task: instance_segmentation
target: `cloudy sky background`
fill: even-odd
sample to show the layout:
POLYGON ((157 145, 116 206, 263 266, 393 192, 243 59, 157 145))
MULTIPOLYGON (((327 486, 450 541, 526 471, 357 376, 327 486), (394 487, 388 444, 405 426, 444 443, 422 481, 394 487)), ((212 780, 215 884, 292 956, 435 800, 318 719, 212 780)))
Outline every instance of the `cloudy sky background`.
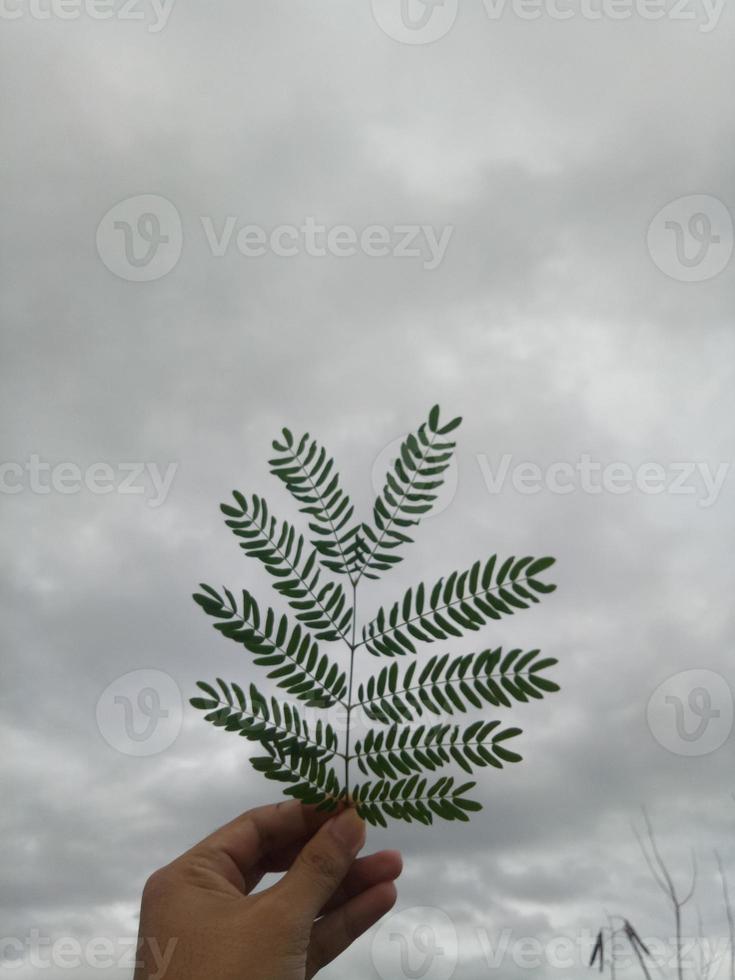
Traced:
MULTIPOLYGON (((513 714, 524 728, 522 767, 479 775, 476 794, 486 808, 471 824, 370 831, 370 847, 399 846, 406 860, 398 907, 434 925, 451 958, 452 929, 460 936, 456 979, 586 976, 580 965, 488 968, 480 937, 578 937, 598 928, 605 910, 627 914, 644 936, 670 936, 670 916, 640 858, 630 824, 646 804, 678 880, 685 882, 691 846, 700 854, 699 902, 707 934, 722 937, 726 928, 712 853, 718 847, 735 880, 731 711, 733 478, 729 471, 714 501, 693 477, 693 493, 590 493, 518 492, 510 476, 496 493, 486 484, 505 456, 542 467, 583 457, 629 465, 699 463, 713 471, 733 461, 734 358, 732 234, 726 223, 712 253, 725 269, 700 282, 683 282, 658 268, 677 269, 673 230, 648 251, 647 227, 664 205, 702 194, 732 206, 732 8, 706 33, 704 7, 689 1, 695 20, 490 18, 480 2, 463 2, 451 31, 433 44, 403 44, 382 31, 368 4, 245 3, 223 0, 212 9, 179 0, 162 30, 152 31, 153 8, 140 5, 146 20, 23 17, 2 20, 3 245, 2 462, 112 466, 118 489, 106 494, 33 490, 29 475, 6 467, 1 516, 6 556, 2 571, 2 935, 116 939, 135 935, 139 891, 149 872, 243 809, 274 799, 274 787, 250 771, 244 742, 209 728, 187 707, 179 736, 164 752, 134 759, 107 743, 97 723, 97 703, 110 683, 134 670, 164 671, 187 699, 198 677, 255 678, 246 654, 218 637, 189 597, 198 581, 247 587, 273 602, 267 576, 240 555, 217 510, 232 488, 265 493, 279 515, 295 513, 285 491, 267 472, 270 441, 284 424, 314 432, 337 458, 354 501, 368 514, 373 464, 386 445, 422 420, 433 401, 466 420, 459 432, 456 494, 424 525, 404 563, 362 598, 365 612, 422 578, 430 579, 490 553, 556 555, 558 592, 540 606, 447 649, 465 653, 483 643, 539 646, 558 659, 562 693, 513 714), (437 268, 418 257, 243 255, 233 246, 220 258, 208 247, 202 218, 221 228, 227 216, 270 230, 279 225, 423 225, 454 230, 437 268), (151 282, 130 282, 110 234, 97 249, 97 227, 114 204, 145 194, 163 195, 181 215, 184 249, 170 273, 151 282), (662 681, 690 668, 712 670, 715 750, 696 757, 676 753, 673 705, 650 731, 646 705, 662 681), (165 500, 141 477, 142 494, 120 492, 119 467, 133 462, 177 470, 165 500)), ((397 948, 367 936, 326 976, 374 979, 393 955, 392 976, 401 977, 397 948)), ((125 742, 121 716, 103 708, 103 728, 125 742)), ((448 978, 447 956, 436 958, 424 977, 448 978)), ((24 980, 38 971, 6 962, 1 970, 24 980)), ((674 205, 674 218, 687 223, 687 203, 674 205)), ((72 974, 61 967, 42 971, 51 980, 72 974)), ((73 975, 100 976, 83 965, 73 975)))

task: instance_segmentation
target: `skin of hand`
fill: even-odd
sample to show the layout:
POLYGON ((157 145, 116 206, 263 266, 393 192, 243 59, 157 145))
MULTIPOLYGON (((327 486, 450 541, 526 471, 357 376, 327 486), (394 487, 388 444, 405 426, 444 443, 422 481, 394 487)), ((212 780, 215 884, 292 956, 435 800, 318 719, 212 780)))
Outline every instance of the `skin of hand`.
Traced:
POLYGON ((353 808, 343 809, 337 816, 291 801, 249 810, 149 877, 142 895, 136 980, 309 980, 392 908, 397 897, 394 882, 403 868, 399 852, 383 851, 357 859, 365 843, 365 825, 353 808), (251 894, 267 872, 286 872, 273 886, 251 894))

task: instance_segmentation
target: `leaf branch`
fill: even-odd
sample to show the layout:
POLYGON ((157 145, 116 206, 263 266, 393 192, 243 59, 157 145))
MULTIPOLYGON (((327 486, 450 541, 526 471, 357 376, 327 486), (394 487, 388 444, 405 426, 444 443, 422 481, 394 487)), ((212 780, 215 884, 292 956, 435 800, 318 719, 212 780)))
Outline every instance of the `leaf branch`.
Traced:
POLYGON ((345 704, 346 676, 326 654, 320 654, 318 645, 311 635, 298 624, 291 629, 286 616, 277 617, 270 607, 263 619, 254 598, 244 589, 242 593, 242 613, 238 611, 237 604, 231 591, 224 589, 226 600, 207 584, 201 584, 202 593, 195 594, 194 599, 206 613, 219 621, 214 624, 216 629, 224 635, 244 645, 255 657, 254 661, 257 665, 274 668, 266 675, 276 680, 277 685, 310 706, 327 708, 338 702, 345 704))
POLYGON ((304 536, 295 532, 294 526, 284 520, 280 525, 270 513, 265 499, 253 494, 251 505, 243 494, 235 490, 233 494, 237 507, 222 503, 220 509, 227 518, 226 524, 240 540, 240 546, 248 556, 260 560, 270 575, 278 579, 273 585, 297 613, 296 618, 314 631, 316 639, 333 640, 340 639, 347 640, 347 632, 353 619, 353 609, 347 605, 347 599, 341 586, 331 582, 320 587, 321 571, 317 563, 317 553, 315 549, 304 557, 304 536))
POLYGON ((428 594, 422 582, 415 590, 411 588, 405 593, 402 602, 396 602, 387 613, 382 607, 374 619, 363 628, 363 639, 359 645, 364 645, 375 655, 393 656, 416 652, 415 640, 428 643, 462 635, 462 630, 478 631, 489 619, 498 620, 504 615, 512 615, 515 609, 528 609, 529 605, 540 601, 535 593, 547 594, 554 591, 556 587, 539 581, 537 576, 553 564, 555 559, 549 557, 536 559, 529 557, 518 559, 512 556, 503 563, 495 574, 497 559, 493 554, 483 566, 479 560, 463 573, 454 572, 445 579, 441 577, 428 594))

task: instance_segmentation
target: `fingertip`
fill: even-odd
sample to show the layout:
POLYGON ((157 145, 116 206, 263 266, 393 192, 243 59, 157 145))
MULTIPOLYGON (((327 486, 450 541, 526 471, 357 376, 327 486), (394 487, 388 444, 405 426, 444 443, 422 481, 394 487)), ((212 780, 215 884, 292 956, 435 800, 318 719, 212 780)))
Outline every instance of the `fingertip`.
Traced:
POLYGON ((398 894, 396 885, 394 881, 388 881, 376 886, 378 890, 377 904, 383 908, 382 916, 393 908, 397 900, 398 894))
POLYGON ((330 821, 327 828, 330 833, 345 850, 354 856, 362 849, 366 840, 366 827, 365 823, 354 808, 346 808, 330 821))
POLYGON ((397 900, 397 887, 393 881, 386 881, 375 885, 363 894, 363 902, 361 931, 365 931, 392 910, 397 900))
POLYGON ((369 862, 375 875, 379 875, 381 879, 390 880, 398 878, 403 870, 403 860, 400 852, 393 850, 383 850, 374 853, 362 861, 369 862))
POLYGON ((306 976, 311 976, 345 950, 392 909, 397 899, 397 890, 393 881, 384 881, 374 885, 318 920, 313 926, 309 968, 306 976))
POLYGON ((393 874, 393 877, 396 878, 400 876, 403 870, 404 864, 402 854, 396 850, 385 850, 385 859, 386 867, 390 868, 393 874))

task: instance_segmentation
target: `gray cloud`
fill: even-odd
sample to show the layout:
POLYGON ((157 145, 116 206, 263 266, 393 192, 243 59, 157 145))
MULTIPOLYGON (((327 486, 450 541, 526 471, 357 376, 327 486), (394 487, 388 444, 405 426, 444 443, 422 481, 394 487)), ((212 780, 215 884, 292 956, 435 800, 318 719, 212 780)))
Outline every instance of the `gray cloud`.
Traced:
MULTIPOLYGON (((188 596, 200 580, 268 588, 265 576, 246 565, 221 524, 216 506, 234 487, 266 493, 279 514, 293 513, 286 495, 266 473, 270 441, 284 423, 316 432, 338 459, 357 504, 369 508, 371 464, 384 445, 418 422, 433 400, 461 414, 458 493, 447 510, 426 522, 407 561, 366 594, 365 612, 414 583, 465 565, 489 551, 557 554, 559 591, 549 601, 476 640, 542 648, 558 658, 562 694, 519 711, 525 765, 477 780, 485 812, 466 827, 392 828, 371 833, 374 846, 398 845, 407 856, 399 907, 435 906, 448 911, 461 936, 458 980, 491 974, 475 930, 547 939, 597 928, 606 908, 630 915, 645 935, 669 935, 670 919, 638 856, 630 825, 644 803, 654 817, 669 861, 685 877, 690 846, 701 854, 699 899, 709 934, 724 932, 711 853, 716 846, 732 864, 729 753, 733 738, 705 757, 674 755, 657 742, 646 725, 646 704, 656 687, 677 671, 704 668, 732 678, 732 476, 710 508, 689 494, 519 493, 509 481, 495 495, 487 489, 478 455, 496 470, 504 453, 544 468, 589 454, 604 464, 733 463, 733 266, 704 283, 676 282, 658 269, 645 248, 648 224, 666 203, 689 194, 711 195, 732 206, 730 90, 732 11, 706 36, 688 22, 490 22, 480 5, 462 7, 452 32, 431 46, 402 46, 380 32, 367 7, 223 4, 215 15, 177 4, 164 30, 152 35, 142 23, 20 20, 3 23, 4 152, 2 462, 132 463, 177 464, 171 491, 158 509, 137 493, 3 494, 3 755, 2 909, 6 935, 132 936, 139 893, 146 874, 232 815, 273 796, 247 765, 248 749, 185 712, 182 732, 165 753, 136 760, 106 744, 94 720, 97 700, 111 681, 135 669, 164 670, 188 697, 200 676, 248 677, 248 664, 205 623, 188 596), (212 255, 200 221, 208 216, 219 229, 227 216, 268 229, 313 218, 328 226, 420 224, 453 229, 445 257, 434 271, 412 258, 212 255), (163 194, 181 214, 185 246, 167 277, 148 283, 125 282, 107 269, 94 248, 97 225, 113 204, 139 194, 163 194)), ((376 977, 367 937, 328 976, 376 977)), ((584 975, 544 965, 531 971, 540 977, 584 975)), ((500 976, 529 973, 505 960, 500 976)))

